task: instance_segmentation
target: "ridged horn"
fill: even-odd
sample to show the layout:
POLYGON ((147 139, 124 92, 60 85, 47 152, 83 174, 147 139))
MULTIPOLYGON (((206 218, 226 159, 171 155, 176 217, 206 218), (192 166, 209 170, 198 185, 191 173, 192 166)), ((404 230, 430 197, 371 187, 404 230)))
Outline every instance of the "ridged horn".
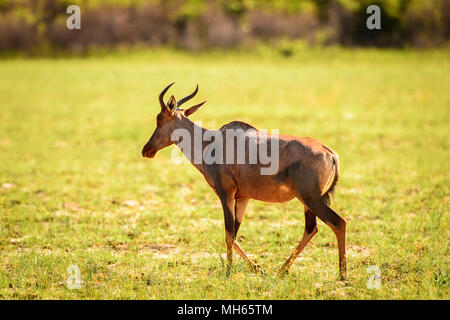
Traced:
POLYGON ((164 95, 167 91, 175 82, 174 82, 170 84, 160 93, 159 98, 160 103, 161 107, 162 110, 167 107, 166 106, 166 105, 164 101, 164 95))
POLYGON ((177 102, 178 107, 180 107, 182 104, 191 99, 197 94, 198 90, 198 86, 197 84, 196 88, 193 93, 181 99, 177 102))

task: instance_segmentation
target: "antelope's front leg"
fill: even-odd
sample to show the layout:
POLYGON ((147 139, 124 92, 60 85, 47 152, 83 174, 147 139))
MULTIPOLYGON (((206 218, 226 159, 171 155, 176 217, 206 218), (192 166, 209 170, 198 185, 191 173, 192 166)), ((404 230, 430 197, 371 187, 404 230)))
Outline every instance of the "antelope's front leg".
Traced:
POLYGON ((225 230, 225 234, 227 250, 227 275, 231 272, 232 259, 232 255, 233 245, 235 238, 235 229, 234 204, 234 194, 229 194, 224 192, 219 194, 220 199, 222 204, 224 214, 225 230))
POLYGON ((237 240, 237 235, 240 225, 242 221, 248 204, 250 199, 248 198, 240 198, 235 200, 235 239, 233 245, 233 247, 245 262, 251 267, 252 271, 259 273, 264 274, 264 272, 258 265, 253 262, 241 248, 237 240))

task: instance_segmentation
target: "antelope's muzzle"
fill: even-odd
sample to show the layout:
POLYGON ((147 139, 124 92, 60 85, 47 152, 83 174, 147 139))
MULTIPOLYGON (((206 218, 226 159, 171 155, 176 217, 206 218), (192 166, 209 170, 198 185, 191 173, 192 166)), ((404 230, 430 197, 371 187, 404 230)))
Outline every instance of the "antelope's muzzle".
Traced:
POLYGON ((154 149, 145 145, 142 150, 142 156, 145 157, 150 158, 154 158, 157 151, 154 149))

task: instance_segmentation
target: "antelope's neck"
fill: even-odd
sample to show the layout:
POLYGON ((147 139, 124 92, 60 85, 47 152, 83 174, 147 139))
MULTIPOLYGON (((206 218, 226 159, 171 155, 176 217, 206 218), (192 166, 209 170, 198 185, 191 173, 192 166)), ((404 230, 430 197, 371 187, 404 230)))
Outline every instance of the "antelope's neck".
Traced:
POLYGON ((210 141, 203 141, 204 132, 211 131, 196 124, 187 118, 183 117, 177 121, 175 125, 175 129, 183 129, 187 131, 178 131, 184 137, 178 141, 176 144, 191 163, 204 175, 203 164, 203 152, 210 141))

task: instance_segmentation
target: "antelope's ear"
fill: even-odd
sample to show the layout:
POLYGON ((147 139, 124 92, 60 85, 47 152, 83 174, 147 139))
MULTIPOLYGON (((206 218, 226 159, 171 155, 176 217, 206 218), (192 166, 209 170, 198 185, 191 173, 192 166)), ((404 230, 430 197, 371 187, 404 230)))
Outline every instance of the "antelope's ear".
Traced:
POLYGON ((201 103, 189 108, 190 109, 188 109, 184 111, 184 115, 187 117, 194 113, 195 112, 205 103, 207 102, 205 101, 201 103))
POLYGON ((178 105, 176 100, 174 96, 172 95, 166 104, 167 111, 172 114, 176 110, 178 105))

